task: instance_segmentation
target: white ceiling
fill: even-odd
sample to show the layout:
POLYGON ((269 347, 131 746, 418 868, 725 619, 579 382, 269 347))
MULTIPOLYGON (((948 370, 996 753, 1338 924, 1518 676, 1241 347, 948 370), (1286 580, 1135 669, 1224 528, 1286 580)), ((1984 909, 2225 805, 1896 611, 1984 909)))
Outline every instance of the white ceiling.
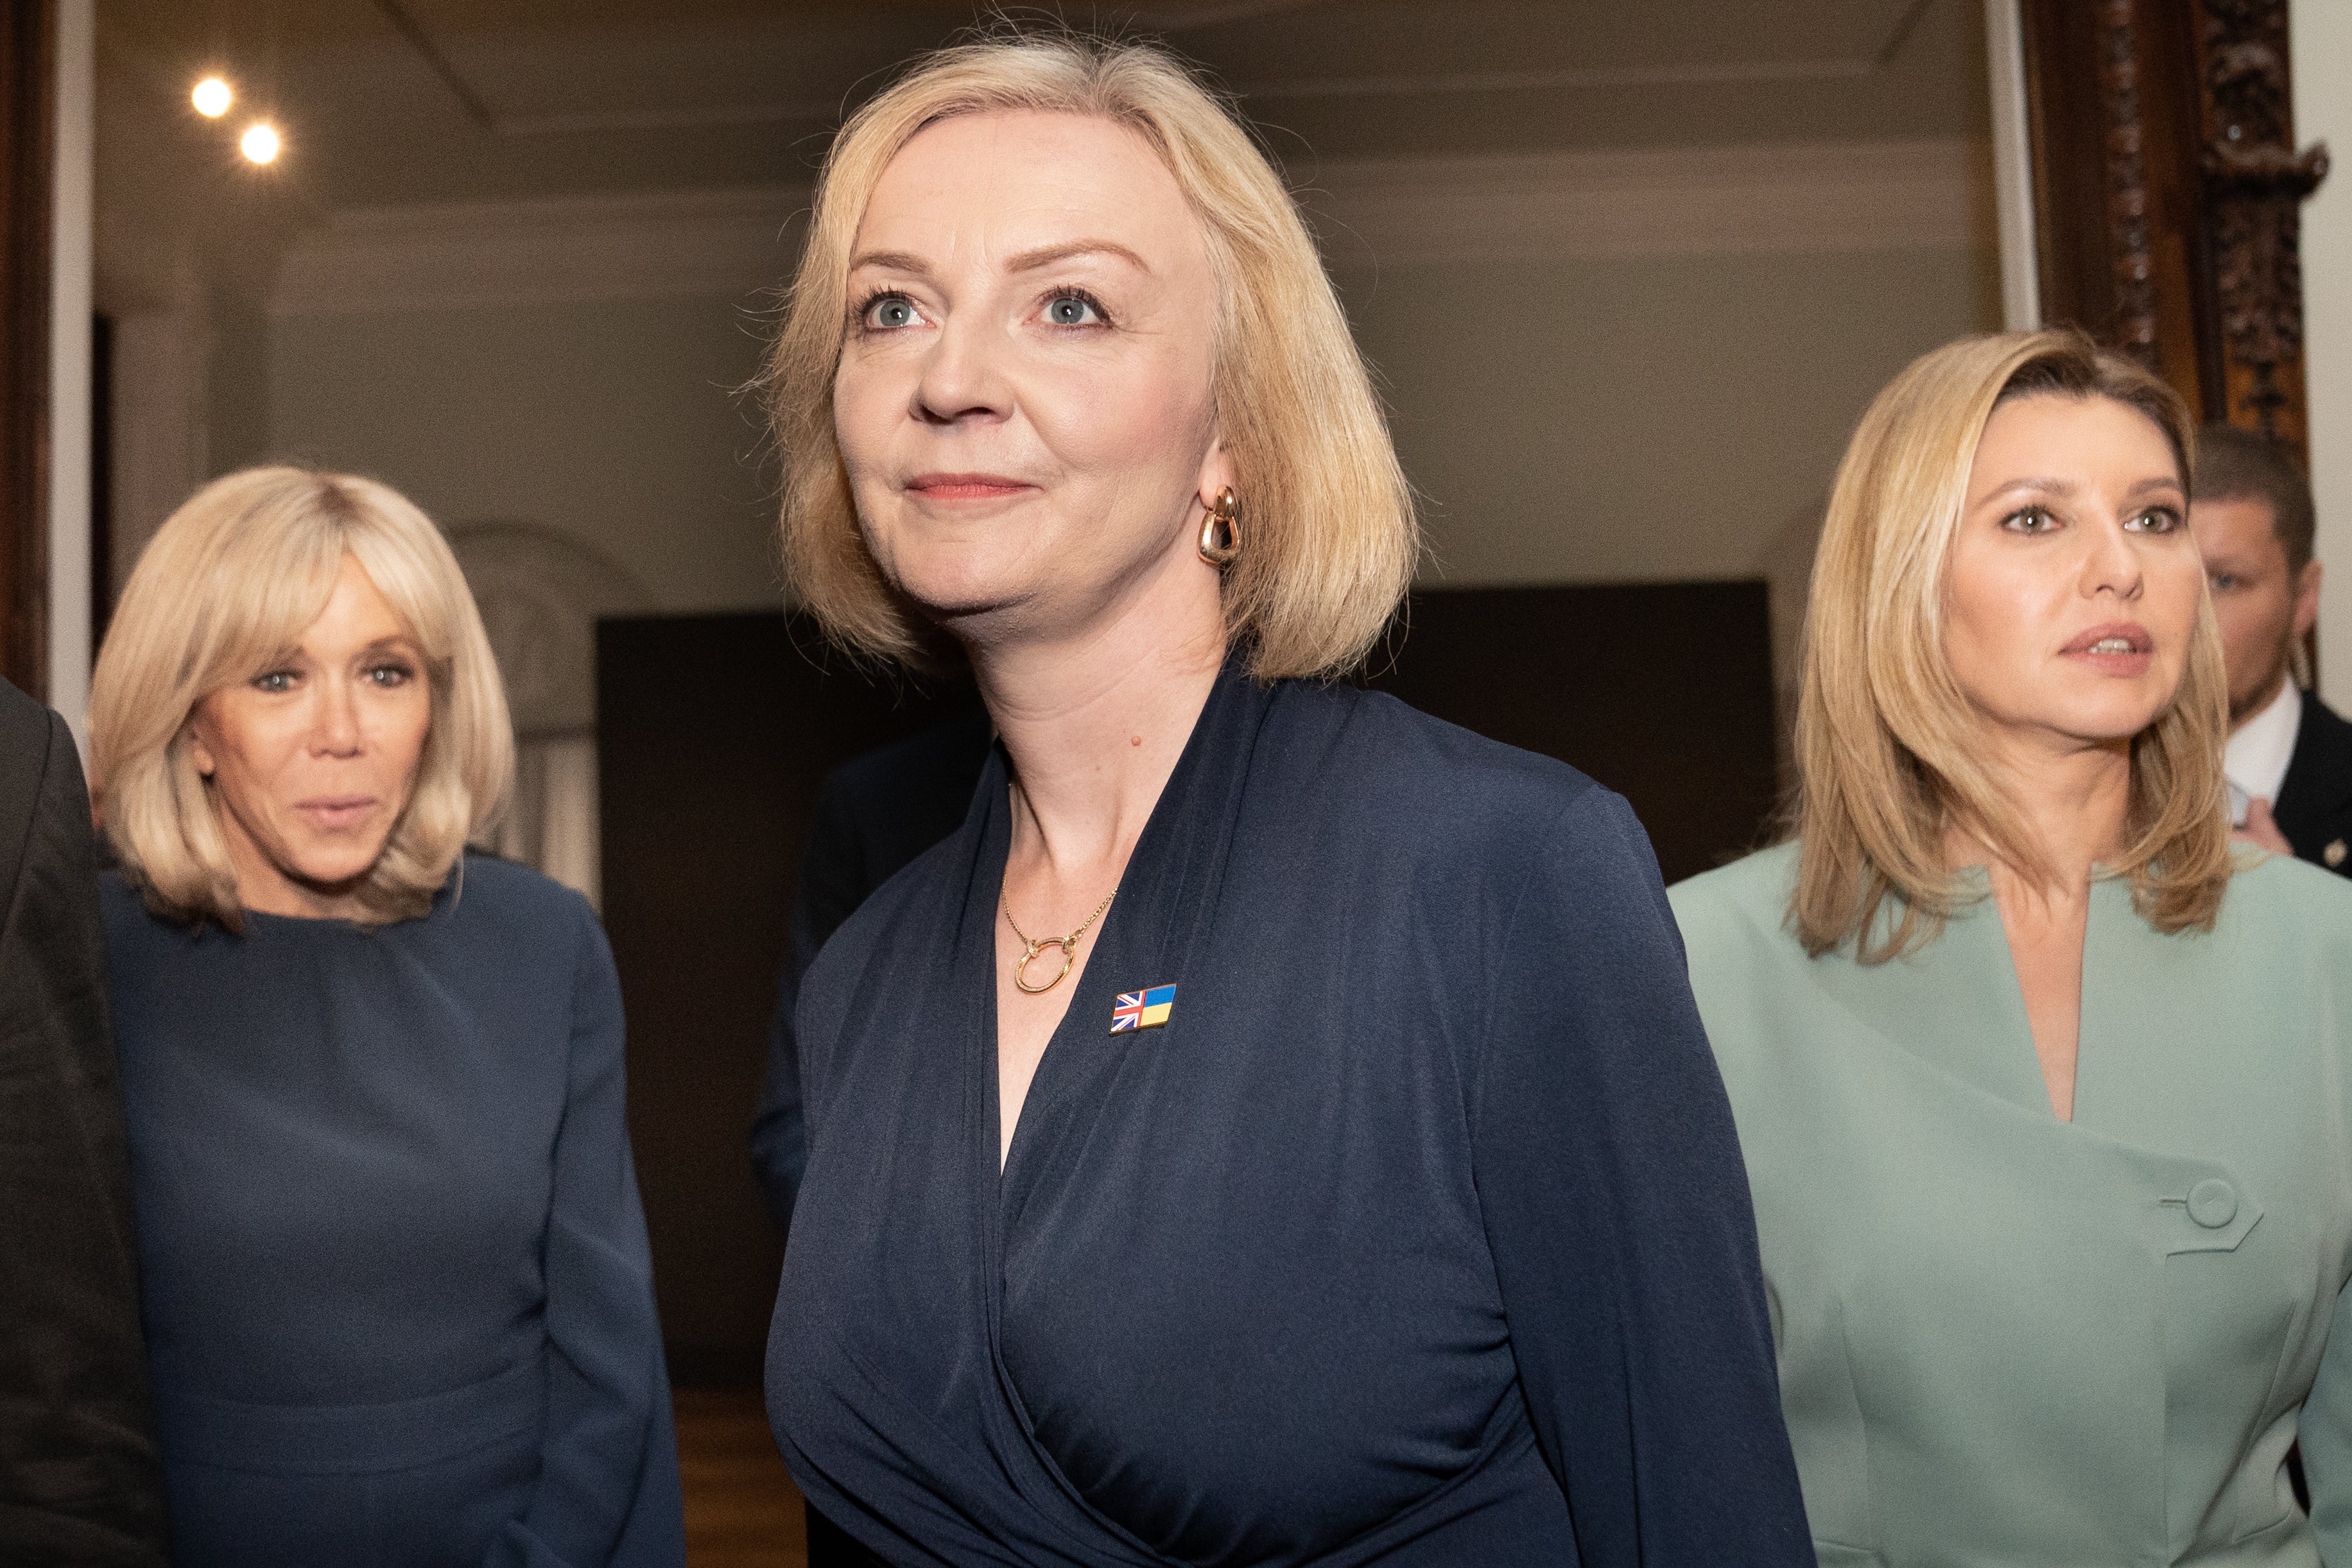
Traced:
MULTIPOLYGON (((234 207, 257 197, 301 211, 607 191, 708 189, 804 179, 842 113, 911 54, 955 37, 976 14, 964 0, 100 0, 104 183, 173 160, 234 207), (281 163, 257 175, 226 151, 248 111, 271 114, 287 136, 281 163), (220 125, 186 110, 186 87, 206 69, 227 74, 246 100, 220 125)), ((1984 135, 1981 13, 1973 0, 1078 0, 1055 7, 1074 22, 1155 31, 1234 88, 1285 162, 1460 153, 1788 141, 1890 141, 1984 135)))

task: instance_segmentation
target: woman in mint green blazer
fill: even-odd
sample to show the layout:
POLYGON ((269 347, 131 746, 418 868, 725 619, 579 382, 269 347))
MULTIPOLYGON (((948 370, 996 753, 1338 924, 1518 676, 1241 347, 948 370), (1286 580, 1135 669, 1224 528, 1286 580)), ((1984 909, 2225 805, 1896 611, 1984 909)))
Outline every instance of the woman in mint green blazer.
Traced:
POLYGON ((1848 448, 1826 519, 1808 618, 1793 839, 1673 890, 1696 996, 1733 1101, 1755 1198, 1786 1412, 1822 1563, 1967 1568, 2190 1563, 2352 1566, 2352 1325, 2336 1333, 2352 1265, 2352 883, 2229 843, 2220 759, 2226 719, 2220 650, 2185 510, 2190 424, 2176 396, 2143 371, 2069 332, 1973 339, 1926 355, 1880 394, 1848 448), (2314 1503, 2306 1519, 2284 1469, 2299 1437, 2314 1503))

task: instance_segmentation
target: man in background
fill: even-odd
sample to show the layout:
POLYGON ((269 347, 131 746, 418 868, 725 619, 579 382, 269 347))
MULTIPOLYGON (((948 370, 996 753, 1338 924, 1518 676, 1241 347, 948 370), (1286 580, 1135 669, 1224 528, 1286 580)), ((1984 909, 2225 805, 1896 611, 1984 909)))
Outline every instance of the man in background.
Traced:
POLYGON ((2216 425, 2200 432, 2190 523, 2208 571, 2225 651, 2231 724, 2225 758, 2233 822, 2246 840, 2352 876, 2352 727, 2294 679, 2302 648, 2316 620, 2323 566, 2314 559, 2315 519, 2311 488, 2293 460, 2271 440, 2233 427, 2216 425))
POLYGON ((0 681, 0 1564, 163 1564, 164 1507, 136 1286, 136 1255, 124 1121, 107 1016, 90 814, 78 754, 65 723, 11 685, 0 681))
POLYGON ((776 1227, 786 1232, 806 1155, 793 1019, 800 979, 833 933, 890 876, 961 826, 994 740, 987 712, 975 702, 970 713, 856 758, 830 773, 824 782, 803 855, 791 925, 791 948, 782 975, 761 1104, 749 1137, 751 1162, 776 1227))

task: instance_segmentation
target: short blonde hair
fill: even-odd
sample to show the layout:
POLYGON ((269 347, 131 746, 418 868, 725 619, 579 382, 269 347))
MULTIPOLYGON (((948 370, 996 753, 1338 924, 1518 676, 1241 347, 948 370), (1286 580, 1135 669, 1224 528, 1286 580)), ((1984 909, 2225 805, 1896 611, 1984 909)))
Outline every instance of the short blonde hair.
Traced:
POLYGON ((1213 390, 1218 431, 1233 461, 1244 524, 1242 557, 1223 571, 1223 603, 1228 639, 1246 646, 1257 678, 1338 674, 1360 661, 1408 588, 1420 549, 1412 498, 1366 368, 1311 237, 1286 188, 1232 110, 1175 58, 1154 46, 1017 31, 931 53, 854 115, 835 141, 819 181, 809 237, 762 379, 784 473, 781 542, 787 578, 834 639, 862 654, 922 665, 932 642, 877 566, 860 530, 835 434, 832 390, 847 328, 847 263, 867 204, 889 162, 919 130, 951 116, 992 111, 1045 111, 1101 118, 1139 133, 1161 158, 1202 227, 1221 302, 1213 330, 1213 390))
MULTIPOLYGON (((2068 329, 1965 339, 1916 359, 1874 400, 1850 444, 1835 481, 1811 586, 1796 737, 1799 787, 1792 820, 1801 851, 1790 918, 1807 950, 1817 956, 1852 939, 1861 962, 1879 962, 1931 942, 1952 910, 1972 895, 1947 865, 1946 831, 1966 822, 2004 863, 2038 879, 2050 874, 2042 852, 1983 760, 1977 719, 1950 667, 1944 643, 1944 593, 1975 455, 1990 413, 2006 399, 2038 393, 2111 399, 2146 414, 2165 435, 2186 486, 2193 471, 2193 425, 2179 395, 2143 368, 2068 329)), ((2130 878, 2136 909, 2161 932, 2211 926, 2232 870, 2221 763, 2228 693, 2210 600, 2201 594, 2182 683, 2165 710, 2131 742, 2126 844, 2106 872, 2130 878)))
POLYGON ((355 559, 416 641, 426 663, 432 716, 410 799, 357 894, 367 922, 384 923, 425 915, 469 838, 483 833, 505 809, 514 768, 508 705, 480 617, 457 564, 438 531, 418 508, 386 485, 351 476, 273 465, 232 474, 205 486, 161 526, 126 584, 94 673, 89 711, 93 793, 109 841, 152 908, 167 918, 242 930, 242 908, 211 782, 200 776, 191 750, 190 716, 205 696, 257 675, 298 643, 327 604, 344 556, 355 559))

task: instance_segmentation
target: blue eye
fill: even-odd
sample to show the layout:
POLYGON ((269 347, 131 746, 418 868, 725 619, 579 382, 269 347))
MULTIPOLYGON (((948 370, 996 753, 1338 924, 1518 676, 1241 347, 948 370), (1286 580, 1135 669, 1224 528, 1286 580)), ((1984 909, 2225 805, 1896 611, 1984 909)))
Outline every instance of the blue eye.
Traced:
POLYGON ((404 684, 412 678, 414 673, 407 665, 398 663, 388 663, 370 668, 366 673, 369 682, 383 687, 395 687, 404 684))
POLYGON ((895 329, 911 325, 920 319, 910 300, 901 294, 884 294, 870 301, 862 313, 864 322, 867 327, 884 329, 895 329))
POLYGON ((269 694, 281 694, 290 690, 294 676, 289 671, 272 671, 255 677, 250 684, 256 689, 269 694))
POLYGON ((1072 327, 1102 324, 1103 319, 1098 308, 1093 300, 1081 294, 1070 293, 1057 296, 1049 300, 1045 307, 1045 318, 1049 323, 1060 327, 1072 327))

